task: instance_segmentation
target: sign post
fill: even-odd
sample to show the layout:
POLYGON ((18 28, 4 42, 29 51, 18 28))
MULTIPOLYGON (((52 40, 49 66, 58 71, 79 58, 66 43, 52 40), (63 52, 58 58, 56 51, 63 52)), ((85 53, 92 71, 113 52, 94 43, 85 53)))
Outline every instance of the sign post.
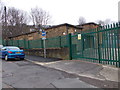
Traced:
POLYGON ((42 31, 42 36, 43 36, 42 40, 43 40, 44 52, 44 58, 46 58, 46 46, 45 48, 46 44, 46 40, 45 42, 46 38, 46 32, 44 31, 42 31))

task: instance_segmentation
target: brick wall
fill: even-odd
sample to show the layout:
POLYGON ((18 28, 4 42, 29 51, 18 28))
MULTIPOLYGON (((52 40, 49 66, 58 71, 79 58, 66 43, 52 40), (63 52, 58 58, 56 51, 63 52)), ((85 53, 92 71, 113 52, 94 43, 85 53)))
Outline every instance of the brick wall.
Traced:
POLYGON ((78 29, 73 27, 68 26, 70 27, 64 26, 60 26, 62 27, 51 28, 46 30, 47 34, 47 38, 59 36, 67 35, 67 33, 72 33, 72 34, 76 32, 80 32, 81 30, 82 29, 78 29), (68 31, 67 32, 67 30, 68 30, 68 31))
MULTIPOLYGON (((69 49, 67 48, 56 48, 52 49, 47 49, 46 51, 47 57, 52 58, 56 58, 62 59, 66 60, 64 59, 69 59, 69 49)), ((44 50, 42 49, 26 49, 25 52, 26 55, 29 55, 42 56, 43 58, 44 54, 44 50)))

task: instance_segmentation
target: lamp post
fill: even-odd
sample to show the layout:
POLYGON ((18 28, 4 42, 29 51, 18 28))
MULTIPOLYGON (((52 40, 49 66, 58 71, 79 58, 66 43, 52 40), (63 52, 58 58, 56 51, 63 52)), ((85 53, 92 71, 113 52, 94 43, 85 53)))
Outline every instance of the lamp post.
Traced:
POLYGON ((5 21, 5 26, 7 26, 6 14, 6 6, 4 6, 4 10, 5 18, 4 17, 5 21))
POLYGON ((7 25, 6 12, 6 6, 4 6, 4 10, 5 18, 4 16, 5 20, 5 24, 4 22, 5 29, 4 33, 5 32, 6 44, 7 45, 8 45, 7 38, 7 25))

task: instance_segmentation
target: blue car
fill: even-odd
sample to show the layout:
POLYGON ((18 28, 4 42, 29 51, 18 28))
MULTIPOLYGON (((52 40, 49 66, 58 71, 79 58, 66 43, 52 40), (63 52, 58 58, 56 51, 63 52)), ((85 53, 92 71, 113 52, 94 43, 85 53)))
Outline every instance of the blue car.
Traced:
POLYGON ((2 47, 0 51, 0 54, 3 60, 4 58, 6 60, 20 58, 18 59, 24 60, 25 56, 24 51, 19 49, 18 47, 12 46, 4 46, 6 47, 2 47))

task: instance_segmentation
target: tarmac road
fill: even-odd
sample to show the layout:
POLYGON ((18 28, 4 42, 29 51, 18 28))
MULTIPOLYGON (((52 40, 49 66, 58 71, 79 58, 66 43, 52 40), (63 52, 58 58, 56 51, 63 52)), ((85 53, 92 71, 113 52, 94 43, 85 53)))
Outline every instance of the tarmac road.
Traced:
POLYGON ((14 61, 16 60, 6 61, 2 60, 2 87, 5 88, 36 88, 54 88, 56 90, 59 88, 99 88, 99 81, 95 81, 93 80, 88 78, 81 77, 63 72, 62 71, 53 69, 39 65, 37 65, 28 61, 25 60, 21 61, 14 61), (93 82, 94 81, 94 83, 98 83, 97 84, 93 84, 93 82), (88 79, 89 83, 86 82, 88 79), (89 82, 91 81, 92 83, 89 82))
POLYGON ((52 69, 46 68, 32 63, 24 60, 25 61, 16 61, 10 60, 12 61, 6 61, 2 60, 2 78, 3 88, 11 88, 9 87, 14 88, 96 88, 95 86, 91 85, 79 80, 78 78, 74 77, 68 78, 64 76, 67 76, 63 72, 52 69), (64 83, 65 82, 67 83, 64 83))

